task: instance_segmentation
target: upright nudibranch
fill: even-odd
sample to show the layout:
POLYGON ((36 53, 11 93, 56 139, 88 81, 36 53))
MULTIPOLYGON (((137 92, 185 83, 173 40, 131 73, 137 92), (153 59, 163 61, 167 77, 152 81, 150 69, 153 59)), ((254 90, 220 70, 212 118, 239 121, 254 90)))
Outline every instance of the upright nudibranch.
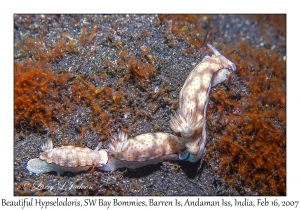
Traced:
POLYGON ((122 132, 119 132, 118 136, 112 139, 108 150, 102 149, 98 151, 101 144, 94 150, 88 148, 84 148, 71 146, 65 146, 54 148, 51 140, 47 141, 42 147, 43 152, 41 154, 39 158, 32 159, 28 161, 27 168, 29 171, 37 174, 55 171, 59 174, 61 174, 67 171, 73 172, 77 172, 88 169, 93 166, 98 168, 103 171, 111 171, 125 167, 133 169, 136 168, 151 164, 155 164, 163 161, 178 160, 184 160, 188 158, 189 154, 184 148, 185 141, 180 139, 176 136, 166 133, 150 133, 142 134, 132 138, 128 139, 126 134, 122 132))
POLYGON ((98 150, 102 144, 100 142, 95 150, 87 148, 71 146, 64 146, 56 148, 53 148, 52 140, 49 139, 42 147, 43 152, 41 153, 39 158, 32 159, 28 161, 27 165, 27 169, 31 172, 38 174, 52 171, 56 171, 58 175, 68 171, 76 173, 80 171, 87 170, 92 166, 99 167, 106 163, 107 163, 108 159, 106 150, 98 150))
POLYGON ((171 116, 170 125, 173 131, 181 133, 182 137, 186 139, 186 143, 185 145, 187 149, 191 154, 188 160, 194 162, 204 156, 206 139, 206 130, 205 132, 206 125, 205 121, 206 115, 206 109, 209 99, 209 94, 211 87, 225 80, 231 72, 236 70, 235 64, 222 55, 220 53, 216 48, 208 44, 208 46, 214 53, 214 55, 205 57, 191 72, 186 80, 184 85, 180 92, 179 105, 179 110, 171 116))

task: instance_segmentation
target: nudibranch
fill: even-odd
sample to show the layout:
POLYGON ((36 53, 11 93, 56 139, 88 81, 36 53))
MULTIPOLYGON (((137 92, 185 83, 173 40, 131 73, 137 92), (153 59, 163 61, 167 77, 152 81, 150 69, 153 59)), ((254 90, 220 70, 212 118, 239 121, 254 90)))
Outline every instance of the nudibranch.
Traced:
POLYGON ((206 129, 206 109, 209 99, 210 88, 227 79, 227 78, 231 72, 236 70, 235 64, 222 55, 216 48, 208 44, 208 46, 214 53, 214 55, 205 57, 191 72, 185 82, 180 92, 179 105, 179 110, 171 116, 170 124, 171 128, 174 132, 179 132, 186 141, 185 146, 190 153, 189 161, 194 162, 205 154, 205 150, 206 134, 205 127, 206 129))
POLYGON ((106 150, 100 149, 101 143, 94 150, 87 148, 71 146, 64 146, 56 148, 53 148, 52 140, 48 139, 48 140, 42 147, 43 152, 41 153, 39 158, 32 159, 28 161, 27 165, 27 169, 31 172, 38 174, 52 171, 56 171, 58 175, 68 171, 75 173, 80 171, 87 170, 93 166, 97 167, 101 167, 103 164, 107 163, 108 159, 106 150))
POLYGON ((147 165, 156 164, 163 161, 180 160, 184 160, 188 158, 189 154, 184 147, 185 141, 174 135, 162 132, 142 134, 132 138, 128 138, 126 134, 122 132, 119 132, 118 135, 113 137, 109 145, 108 154, 108 163, 100 167, 100 170, 107 171, 112 171, 124 167, 133 169, 147 165))
POLYGON ((99 150, 100 145, 94 150, 87 148, 68 146, 53 148, 52 141, 48 140, 42 147, 43 152, 41 154, 39 158, 31 159, 27 164, 27 168, 29 171, 37 174, 55 171, 59 174, 69 171, 75 173, 83 170, 87 170, 93 166, 98 168, 103 171, 113 171, 125 167, 133 169, 151 164, 156 164, 163 161, 180 160, 188 159, 189 153, 184 147, 185 141, 171 134, 159 132, 142 134, 132 138, 128 139, 126 134, 120 131, 110 142, 108 151, 103 149, 99 150))

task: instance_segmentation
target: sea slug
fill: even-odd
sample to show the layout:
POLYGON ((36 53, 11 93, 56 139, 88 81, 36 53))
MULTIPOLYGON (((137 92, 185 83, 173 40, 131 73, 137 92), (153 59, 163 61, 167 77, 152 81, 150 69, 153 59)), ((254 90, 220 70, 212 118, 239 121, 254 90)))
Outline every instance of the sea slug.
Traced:
POLYGON ((99 167, 106 163, 107 163, 108 159, 106 150, 100 149, 101 143, 97 146, 98 147, 94 150, 87 148, 71 146, 64 146, 56 148, 53 148, 52 140, 49 139, 42 147, 43 152, 41 153, 39 158, 32 159, 28 161, 27 166, 27 170, 37 174, 44 173, 52 171, 56 171, 58 175, 68 171, 76 173, 80 171, 87 170, 92 166, 99 167))
POLYGON ((188 158, 189 154, 185 149, 185 141, 174 135, 162 132, 142 134, 132 138, 128 139, 126 134, 122 132, 119 132, 118 135, 113 137, 109 145, 108 154, 108 163, 100 167, 100 170, 107 171, 112 171, 121 168, 125 167, 133 169, 136 168, 151 164, 156 164, 163 161, 178 160, 184 160, 188 158))
POLYGON ((223 81, 228 77, 231 72, 236 70, 235 64, 222 55, 220 53, 216 48, 208 44, 208 46, 214 53, 214 55, 205 57, 191 72, 185 82, 180 92, 179 105, 179 109, 171 117, 170 123, 171 129, 175 132, 180 132, 182 137, 186 140, 185 146, 191 154, 188 160, 194 162, 198 160, 205 155, 206 133, 206 110, 209 99, 209 93, 212 86, 214 86, 223 81))

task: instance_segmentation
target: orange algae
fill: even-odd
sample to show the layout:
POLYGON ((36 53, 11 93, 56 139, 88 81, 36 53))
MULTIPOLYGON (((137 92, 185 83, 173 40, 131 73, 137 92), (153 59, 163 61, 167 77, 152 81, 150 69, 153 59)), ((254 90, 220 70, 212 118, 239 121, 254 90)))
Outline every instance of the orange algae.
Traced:
POLYGON ((213 103, 213 108, 207 110, 208 114, 208 119, 212 117, 218 117, 213 120, 220 123, 214 125, 210 125, 209 119, 207 124, 220 132, 219 141, 212 147, 207 147, 211 150, 218 151, 221 167, 221 174, 228 183, 232 183, 236 180, 240 180, 243 184, 262 195, 286 195, 286 90, 285 86, 286 66, 285 61, 281 58, 277 50, 271 51, 261 47, 249 47, 249 43, 239 43, 236 51, 233 55, 231 47, 223 49, 224 55, 230 55, 227 57, 237 65, 236 80, 240 81, 238 89, 227 91, 220 89, 211 92, 211 99, 213 103), (241 94, 239 90, 243 88, 247 90, 247 94, 241 94), (212 114, 215 112, 220 114, 212 114))
MULTIPOLYGON (((127 49, 120 52, 120 59, 118 59, 116 63, 117 63, 118 67, 126 71, 130 70, 124 74, 125 77, 120 79, 118 82, 119 86, 124 80, 128 80, 131 77, 133 77, 135 81, 139 82, 141 85, 145 80, 147 81, 151 81, 149 80, 153 75, 154 77, 155 70, 154 63, 152 57, 149 53, 151 49, 150 47, 146 47, 142 52, 142 56, 146 58, 150 64, 146 63, 148 62, 143 62, 142 59, 138 59, 137 60, 135 56, 130 56, 127 49)), ((107 66, 112 67, 114 66, 110 64, 111 63, 107 61, 107 66)))
POLYGON ((62 95, 62 90, 66 88, 65 84, 70 75, 69 73, 52 74, 50 62, 59 60, 64 56, 66 52, 73 52, 73 48, 66 44, 66 34, 63 34, 61 41, 56 44, 53 48, 47 49, 45 44, 42 38, 37 38, 36 40, 28 39, 24 45, 18 44, 18 47, 25 53, 26 57, 23 62, 14 62, 14 120, 15 128, 19 129, 24 128, 24 129, 48 127, 53 129, 53 122, 57 121, 59 122, 63 121, 63 114, 69 113, 68 98, 62 95))
MULTIPOLYGON (((125 95, 122 88, 124 78, 118 82, 119 90, 113 88, 105 85, 101 87, 97 87, 81 75, 75 77, 70 73, 53 73, 50 63, 59 61, 68 53, 80 53, 75 49, 77 41, 68 37, 68 34, 63 34, 61 40, 51 48, 48 48, 42 37, 34 39, 29 38, 24 44, 17 44, 17 46, 27 57, 21 62, 15 62, 15 83, 14 87, 15 95, 14 107, 15 117, 15 128, 19 129, 30 128, 49 128, 54 129, 54 124, 66 122, 68 114, 72 114, 77 107, 82 105, 91 109, 93 118, 89 126, 100 135, 101 140, 108 139, 110 134, 109 126, 116 121, 118 112, 131 112, 130 108, 126 106, 126 102, 125 95), (69 43, 66 39, 70 39, 69 43)), ((85 28, 83 28, 79 37, 79 44, 83 46, 91 44, 95 38, 97 33, 97 27, 90 32, 85 28)), ((105 82, 107 77, 107 73, 102 73, 100 78, 105 82)), ((89 78, 96 80, 100 79, 98 75, 90 75, 89 78)), ((84 127, 81 132, 83 138, 88 128, 84 127)), ((107 65, 115 69, 115 65, 106 60, 107 65)))
POLYGON ((94 40, 97 34, 97 30, 98 30, 97 26, 94 26, 93 30, 89 33, 86 27, 82 28, 81 34, 80 34, 79 38, 79 42, 81 45, 82 46, 88 45, 92 44, 92 43, 94 40))
POLYGON ((71 88, 71 90, 77 103, 82 104, 87 107, 90 107, 92 111, 93 119, 90 124, 90 128, 100 134, 101 132, 101 140, 108 139, 110 136, 110 132, 109 127, 117 118, 118 113, 126 111, 127 112, 131 111, 129 107, 126 107, 126 100, 122 90, 116 90, 112 88, 105 85, 100 88, 95 87, 92 83, 88 81, 81 76, 78 76, 74 83, 74 84, 71 88))
POLYGON ((136 79, 141 83, 143 78, 147 80, 148 80, 155 70, 155 68, 144 63, 138 60, 137 62, 134 57, 131 57, 129 61, 130 66, 129 68, 133 73, 136 79))
POLYGON ((69 112, 58 104, 60 103, 62 96, 60 93, 61 89, 65 88, 64 85, 65 81, 69 76, 69 74, 54 75, 50 72, 46 72, 42 70, 38 70, 32 69, 26 72, 19 72, 18 64, 15 64, 15 83, 14 94, 15 98, 14 103, 15 125, 19 125, 24 126, 29 123, 30 126, 42 125, 46 127, 51 127, 53 119, 60 120, 60 112, 69 112))

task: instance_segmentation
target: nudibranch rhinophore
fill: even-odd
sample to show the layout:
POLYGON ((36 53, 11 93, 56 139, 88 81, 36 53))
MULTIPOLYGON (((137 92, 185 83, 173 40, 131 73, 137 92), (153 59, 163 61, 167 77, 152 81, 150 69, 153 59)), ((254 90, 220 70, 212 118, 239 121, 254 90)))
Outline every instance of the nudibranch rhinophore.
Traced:
POLYGON ((189 154, 184 148, 185 141, 171 134, 159 132, 142 134, 132 138, 128 139, 126 134, 120 131, 117 136, 113 137, 109 145, 109 149, 107 150, 102 149, 98 151, 100 144, 94 151, 88 148, 84 148, 71 146, 64 146, 56 148, 53 148, 52 141, 47 141, 42 147, 43 152, 41 154, 39 158, 32 159, 28 161, 27 168, 29 171, 37 174, 52 171, 56 171, 59 175, 67 171, 73 172, 77 172, 88 169, 93 166, 98 168, 103 171, 113 171, 125 167, 133 169, 136 168, 151 164, 156 164, 163 161, 178 160, 184 160, 188 158, 189 154))
POLYGON ((216 48, 208 44, 208 46, 214 53, 214 55, 205 57, 191 72, 185 82, 183 87, 180 92, 179 105, 179 110, 171 116, 170 124, 171 128, 174 132, 180 132, 182 136, 186 141, 185 148, 191 153, 188 161, 195 162, 205 155, 206 132, 205 127, 206 129, 206 109, 209 99, 210 88, 227 79, 227 78, 231 72, 236 70, 235 64, 222 55, 220 53, 216 48))

